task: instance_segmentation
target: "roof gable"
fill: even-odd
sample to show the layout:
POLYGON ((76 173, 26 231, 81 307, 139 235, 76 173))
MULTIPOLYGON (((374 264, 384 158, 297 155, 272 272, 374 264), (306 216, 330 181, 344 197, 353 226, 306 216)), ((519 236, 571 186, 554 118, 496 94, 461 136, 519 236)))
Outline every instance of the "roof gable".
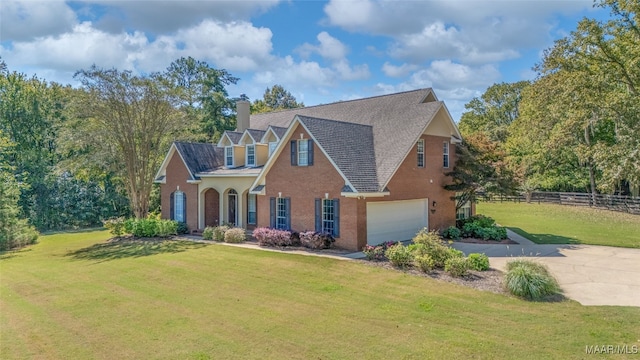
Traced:
POLYGON ((228 130, 223 133, 217 145, 218 147, 222 147, 232 145, 238 145, 243 135, 243 132, 230 131, 228 130))
POLYGON ((166 169, 173 156, 177 153, 183 163, 189 172, 190 180, 194 180, 198 179, 196 173, 209 171, 222 165, 223 157, 223 149, 208 143, 196 143, 174 142, 171 146, 156 176, 156 181, 163 181, 166 174, 166 169))

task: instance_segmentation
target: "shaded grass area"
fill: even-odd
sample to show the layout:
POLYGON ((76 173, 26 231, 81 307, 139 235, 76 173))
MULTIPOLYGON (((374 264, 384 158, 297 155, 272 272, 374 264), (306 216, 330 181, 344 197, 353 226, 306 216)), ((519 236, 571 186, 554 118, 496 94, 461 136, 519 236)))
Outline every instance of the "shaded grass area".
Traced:
POLYGON ((138 257, 154 255, 165 253, 176 253, 185 251, 191 249, 195 249, 207 246, 207 244, 184 241, 163 240, 149 239, 136 239, 124 238, 102 243, 94 244, 90 246, 69 252, 67 255, 78 260, 100 260, 105 261, 130 257, 138 257))
POLYGON ((492 217, 500 224, 509 228, 513 231, 539 244, 581 244, 602 245, 633 248, 640 248, 640 216, 624 213, 585 207, 578 207, 550 204, 499 202, 479 202, 477 206, 477 213, 492 217))
POLYGON ((142 256, 121 256, 105 262, 103 256, 75 257, 74 252, 102 254, 107 248, 97 246, 109 237, 106 232, 45 235, 39 244, 0 261, 0 327, 2 331, 0 350, 3 359, 42 358, 158 358, 177 359, 240 358, 307 359, 396 358, 419 359, 466 358, 507 359, 584 358, 586 344, 634 344, 639 337, 640 308, 622 307, 584 307, 575 302, 535 303, 366 265, 355 262, 261 251, 217 245, 172 249, 172 242, 158 242, 158 251, 142 256))

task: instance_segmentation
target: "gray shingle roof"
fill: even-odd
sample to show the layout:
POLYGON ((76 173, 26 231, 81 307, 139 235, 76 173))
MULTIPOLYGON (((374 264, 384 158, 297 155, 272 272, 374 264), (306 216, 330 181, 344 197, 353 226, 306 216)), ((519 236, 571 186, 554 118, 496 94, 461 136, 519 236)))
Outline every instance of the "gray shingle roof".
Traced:
MULTIPOLYGON (((374 153, 378 190, 389 180, 430 120, 442 106, 442 102, 438 101, 423 102, 432 89, 421 89, 411 91, 356 100, 345 101, 323 105, 292 109, 269 113, 251 115, 250 123, 252 128, 259 129, 265 129, 269 126, 276 127, 288 127, 292 120, 297 115, 372 126, 374 153)), ((360 139, 354 136, 349 137, 361 147, 360 139)))
POLYGON ((227 130, 225 132, 229 138, 233 143, 234 144, 238 144, 243 134, 242 132, 231 131, 227 130))
POLYGON ((372 126, 303 116, 298 116, 300 121, 310 132, 321 146, 358 192, 376 192, 379 187, 377 179, 372 126))
POLYGON ((280 139, 283 137, 287 130, 287 127, 271 126, 269 126, 280 139))
POLYGON ((210 171, 224 165, 224 158, 223 153, 224 149, 209 143, 198 143, 174 142, 177 150, 184 160, 186 165, 193 175, 197 173, 210 171))
POLYGON ((248 129, 246 130, 256 142, 260 142, 261 139, 266 132, 266 130, 248 129))

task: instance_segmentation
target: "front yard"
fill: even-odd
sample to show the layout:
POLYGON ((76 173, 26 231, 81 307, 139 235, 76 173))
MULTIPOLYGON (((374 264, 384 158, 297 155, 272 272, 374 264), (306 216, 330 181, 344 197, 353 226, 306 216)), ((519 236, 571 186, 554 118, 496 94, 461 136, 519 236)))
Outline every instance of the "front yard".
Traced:
POLYGON ((536 303, 367 265, 357 262, 186 242, 125 242, 103 243, 109 236, 106 231, 43 236, 36 246, 0 255, 0 327, 2 331, 0 350, 3 359, 41 358, 165 358, 169 359, 248 358, 350 359, 355 358, 473 358, 504 359, 585 358, 585 346, 608 344, 638 346, 640 308, 622 307, 584 307, 575 302, 536 303))
POLYGON ((625 213, 582 207, 549 204, 501 202, 479 202, 477 206, 477 213, 486 215, 494 218, 496 222, 533 241, 540 244, 566 244, 570 243, 613 246, 633 248, 640 248, 640 216, 625 213))

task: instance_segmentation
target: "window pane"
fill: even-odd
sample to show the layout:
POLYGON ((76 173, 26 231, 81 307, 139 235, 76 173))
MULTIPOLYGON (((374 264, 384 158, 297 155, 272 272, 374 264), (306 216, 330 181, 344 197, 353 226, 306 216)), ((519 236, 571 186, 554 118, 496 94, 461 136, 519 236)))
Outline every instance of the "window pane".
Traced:
POLYGON ((232 166, 233 164, 233 147, 227 147, 225 148, 226 154, 226 166, 232 166))
POLYGON ((178 191, 174 193, 174 217, 175 221, 182 222, 184 222, 184 193, 180 191, 178 191))
POLYGON ((308 165, 308 140, 306 139, 300 139, 302 140, 298 140, 298 165, 300 166, 304 166, 308 165))
POLYGON ((334 219, 334 203, 332 199, 322 199, 322 232, 328 233, 334 235, 335 224, 334 219))
POLYGON ((275 149, 277 145, 277 142, 270 142, 269 145, 269 155, 271 155, 275 149))
POLYGON ((277 198, 276 211, 276 228, 279 229, 286 229, 286 223, 287 225, 286 216, 287 212, 285 198, 277 198))
POLYGON ((247 149, 247 165, 255 165, 255 146, 253 145, 249 145, 245 148, 247 149))

